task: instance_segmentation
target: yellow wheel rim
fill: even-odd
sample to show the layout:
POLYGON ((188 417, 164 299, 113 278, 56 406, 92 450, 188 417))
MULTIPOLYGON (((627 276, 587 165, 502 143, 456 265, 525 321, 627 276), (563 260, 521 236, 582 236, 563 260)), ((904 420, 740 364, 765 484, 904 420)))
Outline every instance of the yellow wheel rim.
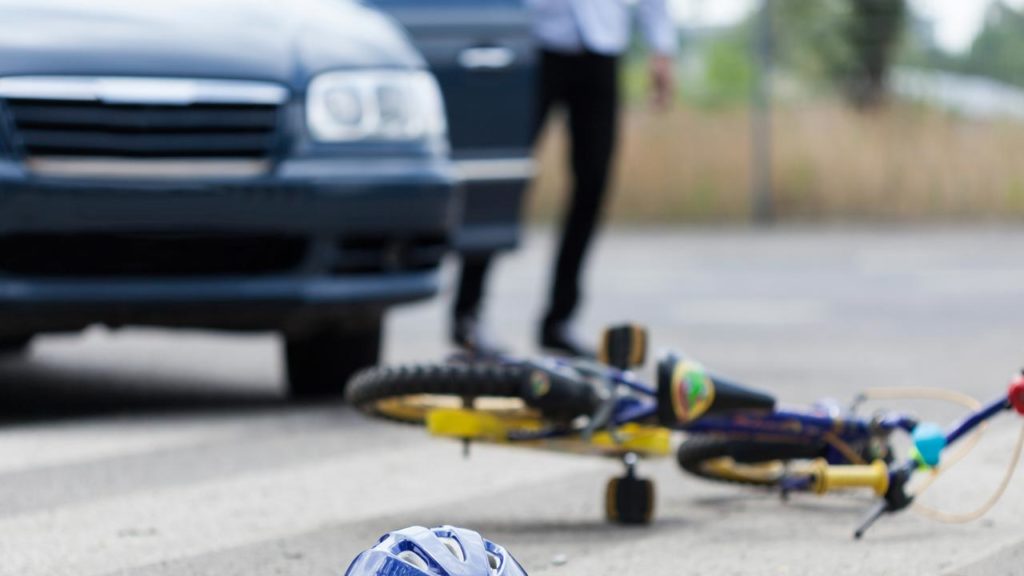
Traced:
POLYGON ((479 412, 485 412, 498 418, 514 422, 531 421, 539 421, 541 417, 540 413, 528 407, 520 398, 479 397, 469 401, 457 396, 435 395, 419 395, 399 396, 376 401, 373 411, 387 418, 415 424, 424 424, 429 413, 438 410, 470 409, 479 412))
POLYGON ((775 485, 781 480, 785 473, 785 466, 782 461, 773 461, 753 464, 739 463, 729 456, 706 461, 700 464, 700 471, 710 477, 727 481, 766 485, 775 485))

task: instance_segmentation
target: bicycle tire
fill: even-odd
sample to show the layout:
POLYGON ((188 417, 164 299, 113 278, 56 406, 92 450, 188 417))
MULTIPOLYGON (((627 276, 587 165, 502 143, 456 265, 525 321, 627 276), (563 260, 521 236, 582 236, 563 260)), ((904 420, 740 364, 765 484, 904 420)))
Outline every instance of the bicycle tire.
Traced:
POLYGON ((521 364, 502 365, 488 363, 464 364, 426 364, 392 367, 376 367, 359 372, 350 382, 347 389, 347 402, 370 416, 422 426, 430 409, 445 407, 452 408, 468 407, 481 411, 514 415, 535 420, 567 421, 577 416, 590 413, 594 405, 587 393, 571 380, 552 378, 532 367, 521 364), (539 373, 547 386, 542 397, 530 396, 539 373), (559 399, 562 403, 554 407, 545 403, 545 398, 559 399))
POLYGON ((821 452, 821 448, 813 445, 762 442, 718 436, 694 436, 683 442, 677 452, 677 460, 681 468, 691 475, 714 482, 763 487, 777 487, 784 474, 784 464, 794 460, 806 460, 816 458, 821 452))

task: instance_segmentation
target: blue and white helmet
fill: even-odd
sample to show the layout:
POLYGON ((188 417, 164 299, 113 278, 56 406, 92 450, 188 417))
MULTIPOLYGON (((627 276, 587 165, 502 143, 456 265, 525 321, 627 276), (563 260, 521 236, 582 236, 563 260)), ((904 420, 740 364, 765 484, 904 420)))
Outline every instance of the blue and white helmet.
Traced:
POLYGON ((448 526, 430 529, 414 527, 390 533, 382 537, 376 546, 360 554, 346 571, 346 576, 527 576, 525 571, 505 549, 483 538, 477 532, 448 526))

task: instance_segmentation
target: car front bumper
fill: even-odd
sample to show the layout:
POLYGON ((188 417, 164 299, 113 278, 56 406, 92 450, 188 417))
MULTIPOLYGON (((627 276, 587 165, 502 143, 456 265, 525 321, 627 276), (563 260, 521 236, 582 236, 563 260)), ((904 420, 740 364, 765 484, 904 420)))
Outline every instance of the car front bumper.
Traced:
POLYGON ((73 329, 94 322, 253 328, 276 328, 303 314, 349 313, 432 296, 438 289, 437 271, 458 220, 457 182, 448 161, 425 158, 394 160, 290 160, 279 165, 271 177, 244 180, 175 178, 158 181, 42 178, 28 175, 17 164, 0 162, 0 318, 22 331, 73 329), (120 251, 140 238, 148 247, 159 246, 160 258, 176 258, 173 267, 146 261, 146 251, 120 251), (277 255, 234 253, 246 248, 267 251, 269 246, 277 255), (205 262, 202 267, 190 267, 189 259, 205 262), (195 238, 211 239, 210 249, 195 238))

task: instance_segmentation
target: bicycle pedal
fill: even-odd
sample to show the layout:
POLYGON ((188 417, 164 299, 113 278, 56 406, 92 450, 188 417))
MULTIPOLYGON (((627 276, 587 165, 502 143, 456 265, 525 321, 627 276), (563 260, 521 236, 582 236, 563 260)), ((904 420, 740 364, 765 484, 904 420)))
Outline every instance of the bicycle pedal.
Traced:
POLYGON ((648 335, 647 329, 643 326, 630 324, 612 327, 604 331, 599 352, 599 360, 603 363, 621 370, 628 370, 646 364, 648 335))

